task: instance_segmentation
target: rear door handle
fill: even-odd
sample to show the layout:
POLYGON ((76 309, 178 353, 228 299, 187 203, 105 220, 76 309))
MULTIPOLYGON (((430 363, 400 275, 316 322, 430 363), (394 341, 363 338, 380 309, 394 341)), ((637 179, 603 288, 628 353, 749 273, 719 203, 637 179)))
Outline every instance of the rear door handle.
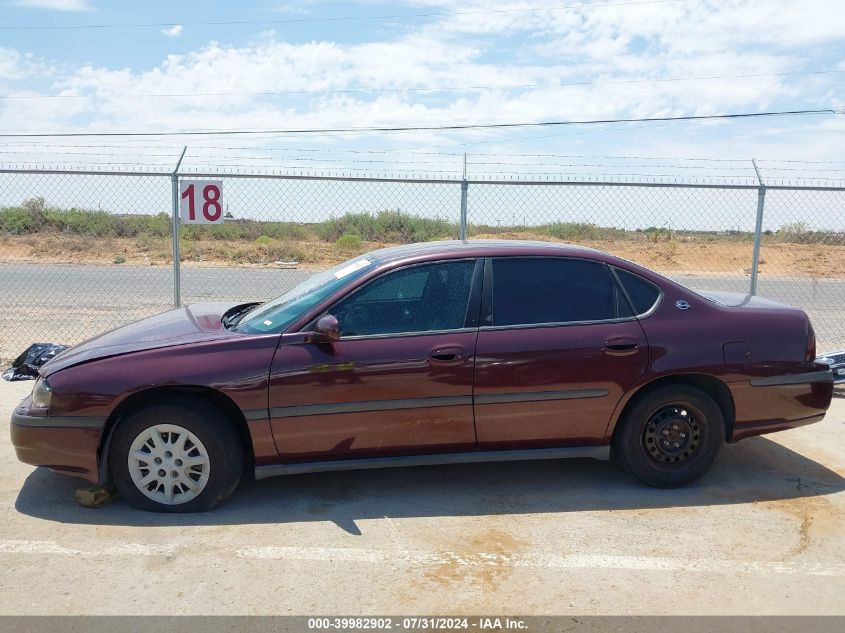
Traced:
POLYGON ((429 360, 432 364, 443 365, 453 365, 462 363, 467 358, 466 351, 460 347, 444 347, 432 350, 429 355, 429 360))
POLYGON ((604 343, 602 350, 605 354, 613 356, 625 356, 632 355, 638 352, 639 348, 639 344, 635 339, 626 337, 607 339, 604 343))

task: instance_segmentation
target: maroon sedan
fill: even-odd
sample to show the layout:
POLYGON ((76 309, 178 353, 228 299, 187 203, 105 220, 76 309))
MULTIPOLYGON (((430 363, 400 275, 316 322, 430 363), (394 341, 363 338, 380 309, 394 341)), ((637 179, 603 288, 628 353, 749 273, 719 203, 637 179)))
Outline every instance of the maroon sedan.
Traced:
POLYGON ((44 365, 31 393, 14 412, 10 432, 20 460, 96 482, 112 482, 132 506, 159 511, 205 511, 228 497, 246 472, 258 478, 294 473, 393 466, 574 457, 615 458, 644 483, 664 487, 684 485, 707 472, 723 443, 820 421, 831 403, 833 383, 829 366, 815 362, 815 336, 805 312, 754 296, 692 291, 635 264, 592 249, 543 243, 491 241, 416 244, 372 252, 319 274, 275 300, 260 304, 198 304, 173 310, 115 330, 69 349, 44 365))

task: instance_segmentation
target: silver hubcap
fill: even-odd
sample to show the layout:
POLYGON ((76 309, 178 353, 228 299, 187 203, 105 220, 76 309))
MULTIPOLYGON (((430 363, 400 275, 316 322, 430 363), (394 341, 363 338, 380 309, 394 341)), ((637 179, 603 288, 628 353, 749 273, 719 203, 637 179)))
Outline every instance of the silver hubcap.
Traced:
POLYGON ((210 462, 207 451, 201 441, 191 432, 180 426, 168 424, 159 424, 144 430, 135 439, 130 448, 128 458, 129 473, 138 490, 151 499, 161 504, 172 505, 183 504, 197 497, 204 489, 208 481, 210 469, 210 462))

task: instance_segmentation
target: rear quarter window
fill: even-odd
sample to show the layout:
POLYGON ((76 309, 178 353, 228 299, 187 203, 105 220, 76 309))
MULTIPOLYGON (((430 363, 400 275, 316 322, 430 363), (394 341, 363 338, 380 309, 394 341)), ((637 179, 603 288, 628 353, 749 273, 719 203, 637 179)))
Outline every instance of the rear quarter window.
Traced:
POLYGON ((658 301, 661 295, 659 288, 650 282, 637 275, 623 269, 617 268, 613 268, 620 283, 623 287, 632 304, 635 314, 640 315, 645 313, 652 309, 658 301))

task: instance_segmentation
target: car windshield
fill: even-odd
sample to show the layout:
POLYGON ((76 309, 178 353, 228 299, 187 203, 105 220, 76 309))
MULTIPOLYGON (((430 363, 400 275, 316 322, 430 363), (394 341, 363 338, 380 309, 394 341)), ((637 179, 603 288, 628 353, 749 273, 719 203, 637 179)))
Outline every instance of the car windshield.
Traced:
POLYGON ((326 271, 316 274, 276 299, 259 305, 245 313, 238 321, 234 330, 245 333, 268 333, 279 332, 294 322, 302 315, 339 289, 361 276, 375 264, 375 259, 370 256, 364 256, 343 263, 326 271))

